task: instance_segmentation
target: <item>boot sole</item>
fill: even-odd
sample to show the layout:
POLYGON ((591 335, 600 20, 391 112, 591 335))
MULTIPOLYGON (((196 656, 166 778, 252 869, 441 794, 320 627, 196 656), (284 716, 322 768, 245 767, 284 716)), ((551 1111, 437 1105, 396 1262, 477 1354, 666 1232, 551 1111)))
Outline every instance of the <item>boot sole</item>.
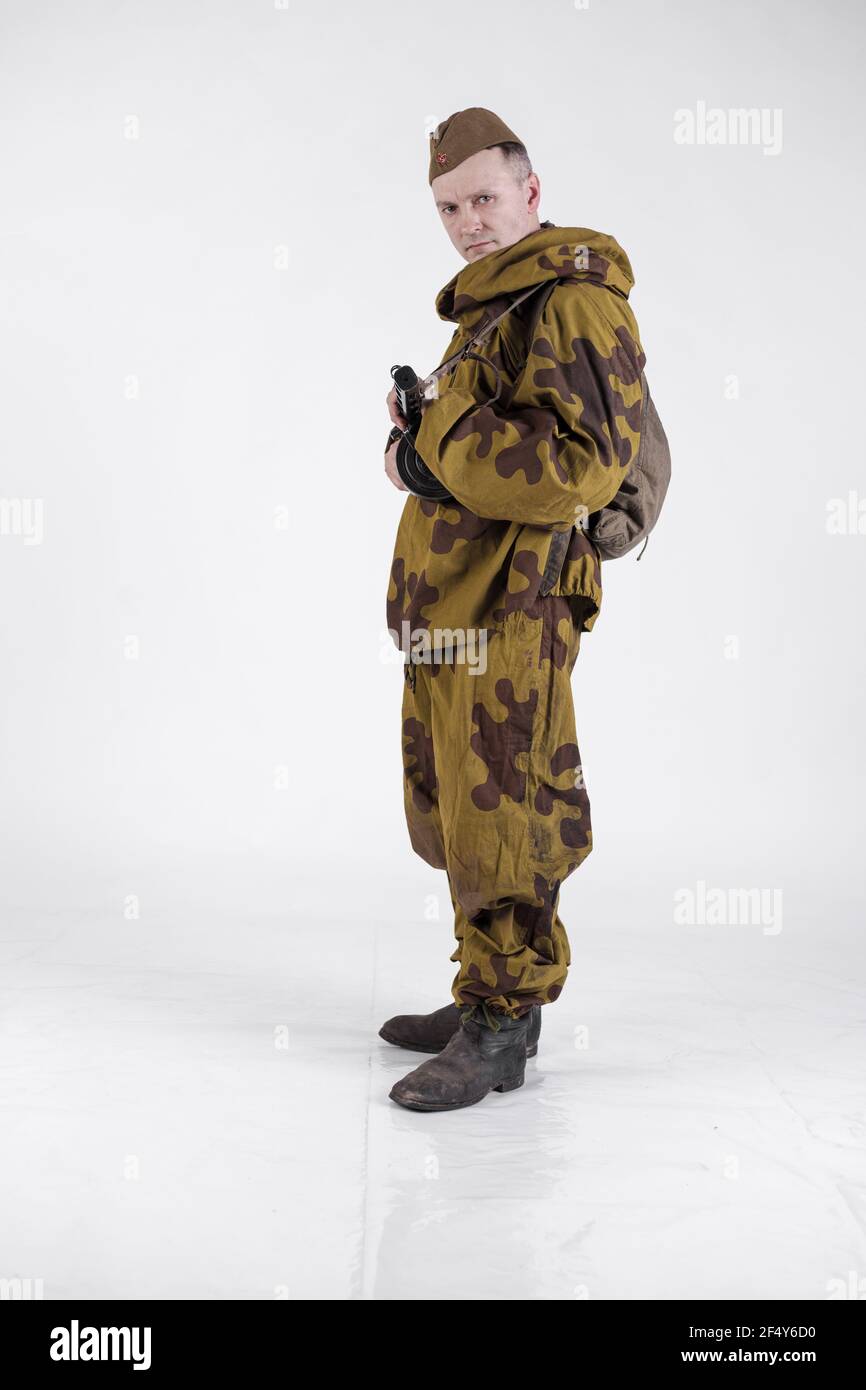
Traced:
MULTIPOLYGON (((389 1043, 407 1050, 432 1054, 437 1054, 443 1050, 447 1043, 443 1043, 440 1047, 427 1047, 417 1044, 403 1042, 379 1029, 379 1036, 389 1043)), ((526 1057, 530 1058, 536 1056, 538 1051, 538 1043, 527 1048, 526 1057)))
MULTIPOLYGON (((487 1092, 476 1100, 451 1104, 432 1104, 398 1099, 389 1092, 389 1098, 402 1107, 424 1112, 442 1112, 464 1108, 480 1103, 491 1092, 487 1092)), ((515 1090, 523 1086, 525 1078, 521 1075, 517 1078, 511 1078, 490 1089, 500 1093, 515 1090)))

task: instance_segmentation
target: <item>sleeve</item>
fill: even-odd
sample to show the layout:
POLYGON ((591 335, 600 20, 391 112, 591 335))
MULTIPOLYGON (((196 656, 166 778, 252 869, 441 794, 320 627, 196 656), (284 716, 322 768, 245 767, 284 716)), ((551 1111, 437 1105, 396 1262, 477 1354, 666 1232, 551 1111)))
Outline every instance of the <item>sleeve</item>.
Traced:
POLYGON ((426 404, 416 442, 419 455, 455 498, 478 516, 560 529, 602 508, 614 497, 638 449, 641 400, 641 374, 645 360, 630 307, 604 287, 584 282, 563 282, 551 293, 533 336, 528 356, 508 401, 483 402, 493 394, 489 369, 470 359, 461 363, 437 399, 426 404), (603 311, 599 295, 612 299, 612 310, 603 311))

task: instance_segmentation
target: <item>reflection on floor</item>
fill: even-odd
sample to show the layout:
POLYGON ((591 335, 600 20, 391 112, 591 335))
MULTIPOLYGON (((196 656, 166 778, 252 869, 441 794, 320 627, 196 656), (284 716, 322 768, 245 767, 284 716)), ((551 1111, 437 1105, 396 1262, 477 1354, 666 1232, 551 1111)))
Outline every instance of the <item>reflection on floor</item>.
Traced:
POLYGON ((2 1278, 40 1279, 44 1297, 454 1299, 826 1298, 855 1271, 866 1272, 862 991, 855 968, 862 941, 841 931, 833 947, 825 931, 641 923, 572 932, 573 970, 561 1000, 545 1009, 540 1050, 522 1089, 450 1114, 409 1113, 387 1099, 392 1082, 424 1060, 379 1040, 378 1025, 394 1012, 433 1010, 450 999, 449 924, 249 920, 210 912, 149 925, 52 917, 37 923, 13 916, 3 929, 2 1278))

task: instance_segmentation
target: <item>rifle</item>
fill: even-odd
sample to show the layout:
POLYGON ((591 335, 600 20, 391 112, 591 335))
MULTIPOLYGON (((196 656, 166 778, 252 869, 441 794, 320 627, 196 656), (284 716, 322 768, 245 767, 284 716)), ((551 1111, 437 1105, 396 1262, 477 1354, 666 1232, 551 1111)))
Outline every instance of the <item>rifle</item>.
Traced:
POLYGON ((400 440, 396 453, 395 461, 398 474, 409 491, 422 498, 435 501, 454 500, 449 491, 429 469, 415 449, 415 438, 422 419, 421 397, 422 385, 412 367, 395 365, 390 371, 395 384, 399 411, 408 424, 406 430, 394 425, 388 441, 400 440))

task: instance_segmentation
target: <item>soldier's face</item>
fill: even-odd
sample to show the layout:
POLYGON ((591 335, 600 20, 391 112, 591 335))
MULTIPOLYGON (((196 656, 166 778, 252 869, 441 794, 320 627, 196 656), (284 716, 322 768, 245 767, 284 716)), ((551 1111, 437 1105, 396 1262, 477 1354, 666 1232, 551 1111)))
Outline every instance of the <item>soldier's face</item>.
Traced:
POLYGON ((534 172, 521 185, 516 182, 502 149, 493 148, 480 151, 465 160, 453 170, 436 177, 431 185, 440 218, 454 246, 466 262, 473 262, 502 248, 512 245, 539 227, 540 181, 534 172))

